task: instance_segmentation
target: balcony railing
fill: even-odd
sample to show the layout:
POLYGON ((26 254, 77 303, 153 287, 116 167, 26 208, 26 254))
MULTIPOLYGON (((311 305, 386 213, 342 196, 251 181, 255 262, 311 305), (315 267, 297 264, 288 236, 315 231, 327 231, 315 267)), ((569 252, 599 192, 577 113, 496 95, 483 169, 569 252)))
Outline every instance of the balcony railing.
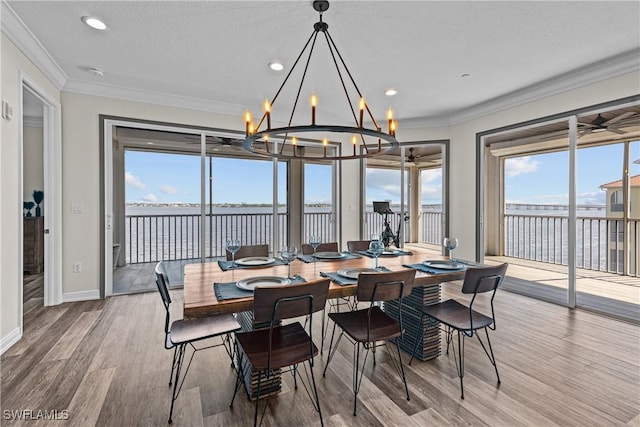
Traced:
MULTIPOLYGON (((628 220, 630 250, 628 254, 624 250, 624 220, 598 217, 577 217, 576 254, 577 268, 624 274, 624 259, 628 256, 629 274, 638 277, 640 267, 640 254, 637 248, 640 242, 640 220, 628 220)), ((506 256, 555 264, 567 265, 569 241, 568 236, 568 218, 563 216, 515 215, 507 214, 504 221, 504 251, 506 256)))

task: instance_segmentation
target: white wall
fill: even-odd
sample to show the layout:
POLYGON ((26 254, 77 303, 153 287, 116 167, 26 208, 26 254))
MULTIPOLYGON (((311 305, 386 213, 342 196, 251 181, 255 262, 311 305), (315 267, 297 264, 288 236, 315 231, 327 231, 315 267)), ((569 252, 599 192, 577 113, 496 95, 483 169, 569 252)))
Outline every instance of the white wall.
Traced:
POLYGON ((238 107, 238 116, 218 115, 209 113, 79 94, 62 92, 62 106, 63 174, 62 178, 63 192, 62 202, 64 238, 63 247, 63 294, 98 291, 101 282, 100 271, 100 205, 101 197, 100 178, 99 115, 105 115, 188 125, 244 130, 244 123, 242 119, 243 109, 238 107), (71 214, 71 204, 84 204, 84 214, 71 214), (73 273, 72 266, 75 261, 83 263, 83 272, 73 273))
POLYGON ((20 171, 20 162, 21 150, 19 138, 21 133, 19 117, 22 113, 21 97, 22 89, 20 72, 23 73, 52 99, 59 100, 59 92, 51 82, 29 61, 22 55, 13 43, 2 34, 1 45, 1 74, 2 100, 8 102, 13 108, 15 117, 10 121, 2 119, 0 152, 0 222, 0 351, 2 351, 21 335, 20 327, 21 323, 20 314, 21 301, 19 301, 22 282, 21 260, 22 206, 23 198, 20 171))

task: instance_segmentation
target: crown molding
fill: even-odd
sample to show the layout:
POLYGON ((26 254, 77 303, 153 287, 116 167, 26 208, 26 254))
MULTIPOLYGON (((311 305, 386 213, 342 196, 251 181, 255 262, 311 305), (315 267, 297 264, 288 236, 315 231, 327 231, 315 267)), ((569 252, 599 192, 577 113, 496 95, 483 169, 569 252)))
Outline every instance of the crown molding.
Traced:
POLYGON ((506 94, 451 114, 449 118, 452 124, 457 124, 511 108, 557 94, 566 92, 626 74, 640 70, 640 47, 612 57, 606 58, 588 65, 506 94))
POLYGON ((34 35, 6 2, 2 0, 0 13, 1 21, 1 30, 16 46, 54 85, 60 91, 68 78, 63 70, 34 35))
POLYGON ((68 79, 62 90, 67 92, 104 97, 164 106, 230 115, 240 115, 244 110, 240 105, 225 103, 204 99, 188 97, 165 93, 125 87, 100 83, 89 82, 80 80, 68 79))

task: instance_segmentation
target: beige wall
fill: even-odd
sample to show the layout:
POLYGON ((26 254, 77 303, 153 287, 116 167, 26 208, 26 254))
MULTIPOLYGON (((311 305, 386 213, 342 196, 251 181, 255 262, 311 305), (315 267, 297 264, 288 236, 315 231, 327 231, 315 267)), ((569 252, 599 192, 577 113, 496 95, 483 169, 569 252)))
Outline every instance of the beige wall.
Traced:
POLYGON ((241 118, 244 110, 239 107, 237 116, 220 115, 204 112, 174 108, 79 94, 63 92, 61 97, 63 106, 62 123, 63 154, 62 161, 63 173, 62 177, 63 189, 62 207, 65 236, 63 244, 63 294, 92 291, 98 291, 102 279, 100 275, 100 203, 102 190, 100 186, 99 115, 105 115, 180 124, 242 130, 244 126, 241 118), (84 214, 71 214, 71 204, 84 204, 84 214), (73 273, 72 266, 75 261, 83 263, 83 272, 73 273))
MULTIPOLYGON (((25 125, 23 128, 23 201, 33 201, 33 190, 44 190, 43 163, 43 130, 42 126, 29 126, 25 125)), ((46 199, 40 205, 44 216, 44 209, 46 199)), ((35 217, 35 206, 31 211, 35 217)))
POLYGON ((20 117, 22 108, 20 104, 22 90, 21 83, 21 72, 42 90, 48 97, 57 101, 60 93, 51 82, 28 60, 22 55, 13 43, 6 38, 3 33, 1 41, 1 76, 2 100, 7 102, 14 108, 14 118, 10 121, 0 119, 2 123, 0 150, 0 218, 0 340, 2 348, 19 330, 21 324, 20 313, 20 290, 22 285, 21 256, 22 211, 23 195, 20 174, 20 163, 21 149, 19 141, 20 133, 20 117))

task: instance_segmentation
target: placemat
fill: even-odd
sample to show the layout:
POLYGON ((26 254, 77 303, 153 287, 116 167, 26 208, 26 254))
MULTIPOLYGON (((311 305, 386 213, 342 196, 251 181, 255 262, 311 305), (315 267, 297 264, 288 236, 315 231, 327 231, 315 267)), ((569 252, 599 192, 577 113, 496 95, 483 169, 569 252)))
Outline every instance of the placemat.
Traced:
MULTIPOLYGON (((320 272, 321 276, 329 278, 337 284, 342 286, 347 285, 353 285, 357 283, 357 279, 348 278, 338 274, 337 272, 320 272)), ((381 272, 390 272, 391 270, 383 266, 376 268, 381 272)))
POLYGON ((427 273, 432 274, 444 274, 448 273, 453 272, 465 271, 467 267, 465 265, 463 268, 455 269, 438 269, 427 266, 421 263, 415 264, 403 264, 404 267, 411 268, 427 273))
POLYGON ((303 255, 298 255, 298 259, 299 259, 306 263, 324 262, 331 261, 341 261, 349 259, 354 259, 361 258, 359 255, 347 252, 342 252, 345 256, 341 258, 329 259, 322 259, 314 257, 313 254, 303 255))
POLYGON ((219 266, 223 271, 239 269, 248 269, 265 268, 274 266, 279 265, 287 265, 284 261, 279 258, 274 258, 275 262, 264 265, 250 266, 246 266, 235 264, 233 264, 233 261, 219 260, 218 263, 219 266))
MULTIPOLYGON (((220 301, 232 299, 244 298, 253 296, 253 291, 249 291, 238 288, 236 285, 237 282, 227 282, 225 283, 214 283, 213 287, 217 300, 220 301)), ((303 277, 295 274, 292 278, 292 284, 297 284, 307 282, 303 277)))
MULTIPOLYGON (((397 253, 391 254, 381 255, 378 257, 392 257, 408 255, 413 255, 413 253, 409 251, 398 251, 397 253)), ((376 258, 368 251, 357 251, 357 253, 361 254, 370 258, 376 258)))

